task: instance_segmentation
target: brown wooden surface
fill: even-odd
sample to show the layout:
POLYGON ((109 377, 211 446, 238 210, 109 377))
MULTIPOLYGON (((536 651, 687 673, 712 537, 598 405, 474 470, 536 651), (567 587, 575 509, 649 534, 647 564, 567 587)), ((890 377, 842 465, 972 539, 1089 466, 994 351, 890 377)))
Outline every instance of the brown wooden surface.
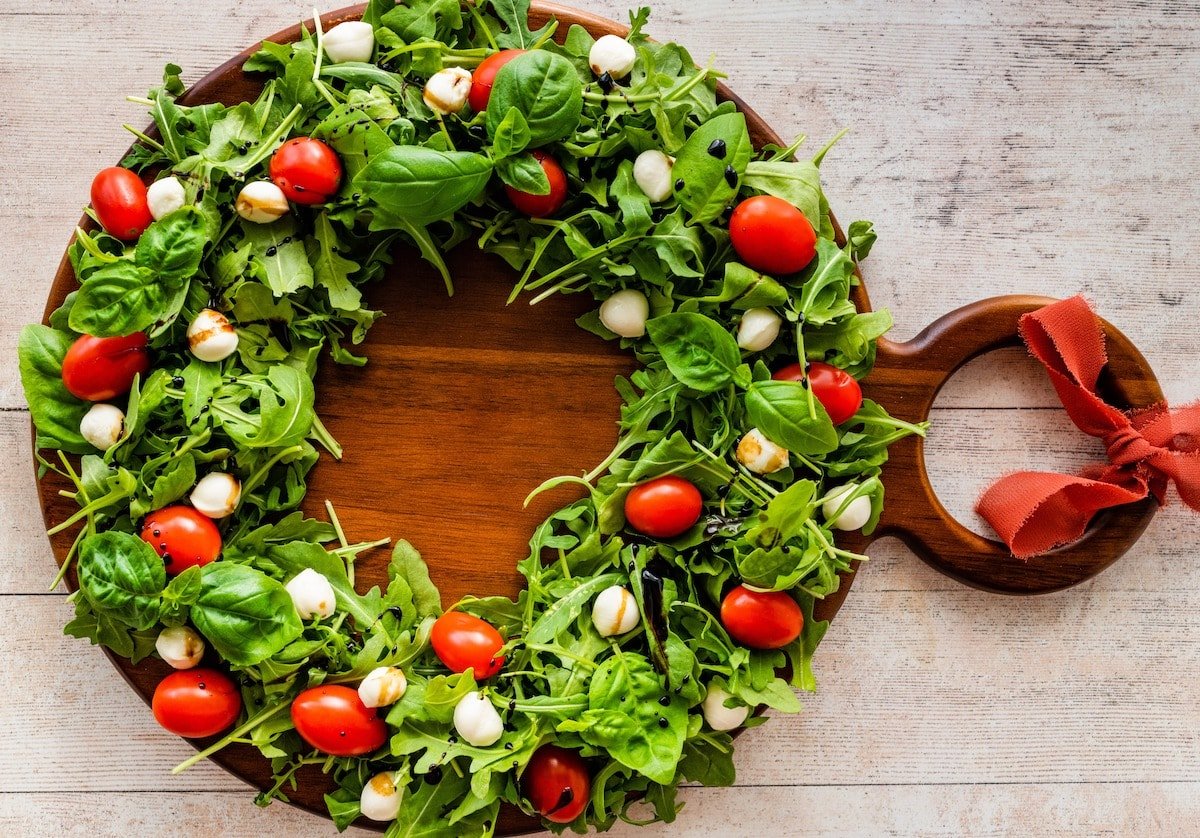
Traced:
MULTIPOLYGON (((422 550, 448 603, 466 592, 515 594, 519 581, 514 566, 535 523, 566 497, 545 497, 527 511, 519 505, 528 490, 549 475, 582 472, 601 458, 615 440, 616 397, 611 378, 630 369, 630 360, 612 346, 579 330, 571 321, 591 304, 581 297, 553 299, 534 307, 501 305, 514 276, 500 261, 461 248, 450 260, 459 293, 447 301, 439 281, 413 251, 399 251, 389 281, 372 289, 368 302, 387 311, 365 346, 372 363, 361 371, 324 364, 318 379, 318 408, 327 426, 347 449, 341 465, 324 461, 313 474, 305 510, 320 516, 325 498, 333 500, 351 538, 404 537, 422 550)), ((897 444, 885 475, 889 505, 878 535, 897 534, 935 568, 980 587, 1011 592, 1040 590, 996 545, 968 532, 945 512, 928 483, 919 439, 897 444)), ((906 345, 881 342, 879 364, 865 391, 904 419, 926 419, 938 388, 969 357, 1013 341, 1016 314, 1034 298, 1022 305, 981 303, 948 315, 906 345)), ((1052 588, 1074 583, 1108 565, 1131 544, 1154 512, 1149 506, 1114 516, 1105 528, 1054 558, 1052 588)), ((1110 351, 1122 385, 1117 392, 1133 405, 1156 401, 1157 383, 1137 351, 1110 328, 1110 351)), ((260 84, 239 70, 249 50, 211 73, 186 93, 185 102, 240 101, 256 96, 260 84)), ((240 745, 221 752, 214 760, 257 787, 269 785, 270 767, 255 750, 240 745)), ((625 32, 625 26, 554 4, 536 3, 531 18, 536 26, 553 14, 563 26, 579 22, 595 34, 625 32)), ((137 666, 109 657, 146 700, 168 669, 153 659, 137 666)), ((301 772, 301 789, 291 796, 294 804, 324 814, 322 775, 314 769, 301 772)), ((56 495, 59 484, 47 479, 38 487, 48 524, 69 515, 71 505, 56 495)), ((718 92, 743 107, 755 145, 781 140, 723 85, 718 92)), ((76 284, 64 258, 47 303, 48 314, 76 284)), ((369 585, 384 579, 385 551, 361 559, 358 576, 369 585)), ((502 835, 534 828, 537 823, 509 810, 501 818, 502 835)), ((831 618, 843 602, 853 577, 847 577, 839 593, 819 605, 818 617, 831 618)), ((355 7, 323 16, 325 26, 359 16, 355 7)), ((65 534, 51 541, 60 562, 71 540, 65 534)), ((277 41, 295 40, 300 29, 293 27, 270 38, 277 41)), ((862 311, 870 306, 861 286, 855 300, 862 311)))
MULTIPOLYGON (((958 522, 939 501, 925 467, 923 439, 912 436, 893 445, 885 472, 885 508, 879 527, 871 537, 860 538, 864 545, 882 536, 896 535, 929 565, 951 577, 978 588, 1005 594, 1042 594, 1075 585, 1099 573, 1123 555, 1142 534, 1158 507, 1153 499, 1103 512, 1079 541, 1027 562, 1015 560, 1000 541, 981 537, 958 522)), ((1018 344, 1017 327, 1019 316, 1054 302, 1053 298, 1023 295, 988 298, 944 315, 907 343, 879 341, 877 363, 864 387, 866 396, 885 405, 894 416, 913 422, 926 421, 939 390, 961 366, 985 352, 1018 344)), ((1112 324, 1104 323, 1110 364, 1100 380, 1100 391, 1113 405, 1143 407, 1162 401, 1163 395, 1146 359, 1112 324)))

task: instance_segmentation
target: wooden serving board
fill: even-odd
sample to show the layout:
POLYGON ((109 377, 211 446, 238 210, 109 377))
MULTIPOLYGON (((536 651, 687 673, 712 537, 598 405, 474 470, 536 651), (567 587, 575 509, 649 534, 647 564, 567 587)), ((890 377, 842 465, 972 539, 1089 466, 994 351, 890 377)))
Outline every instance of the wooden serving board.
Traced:
MULTIPOLYGON (((616 442, 619 401, 612 379, 635 369, 631 355, 575 326, 574 318, 596 305, 587 295, 551 298, 535 306, 504 303, 517 275, 499 259, 462 245, 447 258, 457 292, 447 299, 441 279, 411 248, 399 248, 386 280, 367 289, 368 304, 388 315, 374 326, 363 349, 371 361, 365 368, 340 367, 325 359, 317 378, 317 410, 346 453, 340 464, 325 457, 310 476, 305 512, 324 518, 324 500, 332 500, 350 539, 406 538, 421 551, 447 604, 469 593, 516 595, 522 582, 515 568, 537 523, 571 498, 565 490, 541 496, 525 510, 522 499, 547 477, 582 472, 601 460, 616 442)), ((1155 513, 1152 500, 1108 513, 1080 542, 1028 566, 1014 561, 1001 544, 976 536, 952 518, 937 499, 924 466, 922 440, 912 437, 894 445, 884 476, 887 498, 883 520, 873 536, 842 534, 839 543, 860 552, 881 535, 897 535, 930 565, 973 586, 1009 593, 1034 593, 1072 585, 1100 571, 1127 550, 1155 513)), ((864 385, 865 394, 909 422, 925 421, 940 387, 969 359, 1015 342, 1018 317, 1052 300, 1035 297, 998 297, 960 309, 937 321, 907 344, 880 340, 877 366, 864 385)), ((1113 403, 1143 407, 1163 397, 1146 361, 1123 335, 1106 323, 1111 363, 1103 384, 1113 403)), ((185 104, 220 101, 230 105, 256 98, 262 83, 240 69, 257 45, 208 74, 179 100, 185 104)), ((595 34, 624 34, 628 27, 575 9, 535 0, 530 17, 534 27, 557 17, 560 38, 573 23, 595 34)), ((232 746, 213 756, 214 761, 259 789, 271 786, 269 762, 248 746, 232 746)), ((169 667, 153 657, 136 666, 109 653, 112 663, 147 702, 169 667)), ((300 789, 289 794, 294 805, 325 815, 326 778, 312 765, 299 772, 300 789)), ((38 486, 48 528, 76 511, 73 502, 57 495, 66 484, 49 474, 38 486)), ((738 103, 756 146, 786 143, 727 87, 718 85, 718 96, 738 103)), ((361 556, 355 571, 363 586, 386 583, 387 550, 361 556)), ((64 255, 46 303, 46 318, 78 284, 64 255)), ((506 807, 497 834, 518 834, 539 828, 538 821, 506 807)), ((835 616, 855 578, 847 574, 838 593, 817 605, 818 620, 835 616)), ((323 15, 324 27, 362 16, 360 5, 323 15)), ((75 533, 67 531, 50 539, 61 564, 75 533)), ((269 37, 278 43, 299 39, 299 25, 269 37)), ((861 283, 853 293, 858 309, 870 310, 867 292, 861 283)), ((69 589, 78 589, 73 569, 66 577, 69 589)))

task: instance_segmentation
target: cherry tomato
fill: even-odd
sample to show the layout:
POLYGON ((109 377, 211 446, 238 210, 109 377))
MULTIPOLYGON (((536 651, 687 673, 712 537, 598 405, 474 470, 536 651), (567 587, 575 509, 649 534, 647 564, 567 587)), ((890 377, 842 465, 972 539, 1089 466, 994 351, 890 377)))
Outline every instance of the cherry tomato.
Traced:
POLYGON ((473 615, 457 611, 449 611, 438 618, 432 627, 431 640, 434 651, 443 664, 454 672, 463 672, 469 668, 473 669, 475 679, 480 680, 487 679, 499 672, 506 658, 499 653, 503 645, 503 639, 497 630, 487 622, 473 615))
POLYGON ((90 192, 91 203, 101 225, 109 234, 124 241, 135 241, 153 221, 148 204, 147 187, 133 171, 119 167, 110 167, 101 170, 93 179, 90 192))
POLYGON ((388 739, 387 725, 373 709, 365 706, 354 688, 338 685, 324 685, 305 690, 294 699, 291 708, 291 717, 298 733, 309 745, 326 754, 342 757, 363 756, 380 748, 388 739))
POLYGON ((472 74, 472 84, 467 101, 475 112, 483 112, 487 106, 496 75, 502 66, 527 51, 520 49, 506 49, 488 56, 478 66, 472 74))
POLYGON ((149 371, 150 363, 146 334, 137 332, 128 336, 99 338, 85 335, 77 339, 68 350, 63 360, 62 377, 66 389, 78 398, 88 401, 103 401, 125 394, 130 390, 134 377, 149 371))
POLYGON ((643 534, 654 538, 667 539, 680 535, 696 523, 701 514, 703 501, 699 491, 691 482, 676 476, 668 475, 639 484, 628 493, 624 505, 625 517, 632 528, 643 534))
MULTIPOLYGON (((851 418, 861 406, 863 398, 860 385, 850 374, 839 368, 820 362, 810 362, 807 377, 813 393, 823 406, 835 425, 839 425, 851 418)), ((772 378, 776 380, 795 381, 802 381, 806 378, 804 368, 797 363, 782 368, 773 374, 772 378)))
POLYGON ((202 566, 216 560, 222 548, 222 540, 219 530, 212 520, 191 507, 176 505, 157 510, 146 517, 141 533, 141 538, 152 546, 163 559, 167 573, 173 576, 192 566, 202 566))
POLYGON ((342 177, 343 169, 337 154, 327 145, 321 141, 310 137, 296 137, 285 142, 274 152, 269 165, 270 177, 290 201, 300 204, 311 205, 325 203, 336 193, 342 177))
POLYGON ((185 738, 195 738, 211 736, 228 729, 237 719, 242 709, 242 701, 237 686, 231 678, 222 672, 211 668, 197 668, 170 673, 157 685, 152 700, 152 711, 159 724, 172 733, 185 738))
POLYGON ((738 204, 731 215, 730 224, 731 242, 739 257, 749 266, 763 272, 779 275, 796 273, 810 263, 816 254, 816 233, 804 214, 789 202, 774 196, 763 195, 749 198, 738 204))
POLYGON ((721 621, 732 638, 743 645, 757 649, 778 649, 786 646, 798 637, 803 627, 803 615, 799 606, 793 598, 784 592, 763 592, 752 590, 741 584, 731 590, 721 604, 721 621))
POLYGON ((562 824, 572 823, 586 808, 590 795, 590 775, 584 762, 577 752, 552 745, 544 745, 538 749, 529 761, 522 780, 525 795, 538 813, 549 821, 562 824))
POLYGON ((531 217, 538 218, 552 215, 560 209, 567 197, 567 180, 564 170, 553 157, 539 150, 530 152, 540 164, 548 179, 550 186, 549 194, 537 195, 520 191, 505 184, 505 190, 510 201, 516 209, 531 217))

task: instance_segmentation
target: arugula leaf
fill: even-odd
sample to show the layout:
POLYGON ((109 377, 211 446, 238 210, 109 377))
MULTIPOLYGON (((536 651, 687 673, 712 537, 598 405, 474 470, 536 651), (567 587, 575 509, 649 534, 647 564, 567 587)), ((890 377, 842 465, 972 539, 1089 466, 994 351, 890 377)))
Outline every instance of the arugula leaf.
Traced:
POLYGON ((549 21, 536 31, 532 31, 528 28, 529 0, 487 0, 488 6, 500 21, 503 28, 496 36, 497 45, 503 49, 511 48, 530 49, 533 45, 546 39, 556 26, 555 21, 549 21))
POLYGON ((337 609, 348 613, 354 620, 359 631, 365 631, 377 621, 386 606, 376 586, 363 595, 359 595, 349 580, 345 563, 340 557, 328 552, 319 545, 307 542, 294 542, 272 547, 266 557, 289 577, 294 577, 302 571, 311 568, 325 577, 333 588, 337 601, 337 609))
POLYGON ((687 708, 681 697, 665 693, 659 678, 646 658, 635 653, 619 651, 596 668, 589 687, 589 709, 576 720, 568 720, 557 725, 560 731, 577 733, 586 743, 606 749, 620 763, 657 783, 672 783, 681 755, 686 733, 687 708))
POLYGON ((771 160, 766 161, 752 161, 747 164, 743 181, 745 186, 782 199, 801 210, 814 229, 821 229, 821 189, 819 168, 809 160, 799 161, 771 160))
POLYGON ((327 214, 323 212, 316 216, 313 235, 306 240, 306 251, 308 260, 312 266, 316 284, 326 290, 330 303, 334 308, 349 311, 356 311, 361 308, 362 294, 348 278, 360 268, 359 264, 343 257, 339 252, 339 241, 327 214))

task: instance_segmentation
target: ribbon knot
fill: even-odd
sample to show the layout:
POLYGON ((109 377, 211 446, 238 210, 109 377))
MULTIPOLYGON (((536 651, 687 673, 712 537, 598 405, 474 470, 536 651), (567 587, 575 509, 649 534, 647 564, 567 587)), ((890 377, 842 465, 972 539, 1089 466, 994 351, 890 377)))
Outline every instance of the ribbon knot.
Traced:
POLYGON ((1112 431, 1103 437, 1103 443, 1106 449, 1108 458, 1113 465, 1118 467, 1136 465, 1150 457, 1157 449, 1147 441, 1143 435, 1130 424, 1112 431))
POLYGON ((1168 484, 1173 482, 1186 506, 1200 512, 1200 403, 1171 411, 1165 403, 1128 413, 1105 402, 1095 391, 1098 378, 1107 361, 1104 333, 1094 312, 1080 295, 1023 315, 1018 332, 1033 356, 1043 364, 1068 415, 1083 432, 1102 440, 1110 463, 1091 467, 1080 476, 1043 472, 1019 472, 1002 477, 986 490, 975 507, 1018 558, 1027 559, 1080 538, 1094 515, 1101 509, 1132 503, 1153 495, 1160 504, 1165 503, 1168 484))

